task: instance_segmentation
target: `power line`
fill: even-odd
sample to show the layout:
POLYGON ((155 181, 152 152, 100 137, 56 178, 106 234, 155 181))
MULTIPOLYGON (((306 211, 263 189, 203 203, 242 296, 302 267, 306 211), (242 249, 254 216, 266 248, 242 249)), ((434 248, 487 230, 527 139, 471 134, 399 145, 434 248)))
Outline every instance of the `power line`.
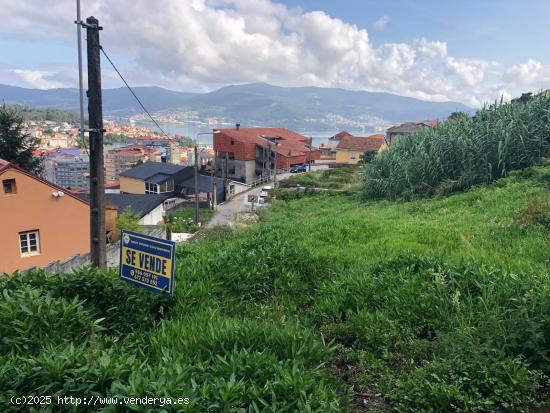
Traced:
POLYGON ((115 65, 109 57, 102 46, 100 46, 100 49, 113 68, 116 72, 137 101, 145 112, 158 128, 168 139, 172 140, 153 117, 143 104, 129 85, 115 65))

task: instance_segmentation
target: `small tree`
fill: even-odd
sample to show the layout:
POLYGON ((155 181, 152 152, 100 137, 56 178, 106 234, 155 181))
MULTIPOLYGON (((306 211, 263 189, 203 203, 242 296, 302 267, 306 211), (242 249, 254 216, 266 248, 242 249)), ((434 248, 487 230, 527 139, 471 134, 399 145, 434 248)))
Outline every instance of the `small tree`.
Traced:
POLYGON ((13 163, 27 170, 38 174, 42 168, 42 162, 40 158, 33 157, 33 152, 39 147, 40 139, 36 138, 25 132, 24 127, 23 118, 19 110, 15 108, 9 108, 5 104, 0 107, 0 158, 13 163))

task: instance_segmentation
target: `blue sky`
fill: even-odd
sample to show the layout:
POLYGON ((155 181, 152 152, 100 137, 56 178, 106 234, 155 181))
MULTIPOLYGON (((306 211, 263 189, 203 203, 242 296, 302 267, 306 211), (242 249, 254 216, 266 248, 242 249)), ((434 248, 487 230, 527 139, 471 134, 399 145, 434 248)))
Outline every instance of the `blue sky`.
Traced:
MULTIPOLYGON (((546 41, 550 36, 550 1, 484 0, 443 1, 427 0, 339 0, 157 0, 153 9, 150 0, 82 0, 83 16, 94 14, 103 23, 102 43, 134 85, 157 85, 176 90, 205 91, 229 84, 262 81, 285 86, 309 85, 388 92, 430 100, 455 100, 475 106, 502 96, 508 98, 524 91, 550 87, 550 47, 546 41)), ((23 2, 8 2, 0 8, 3 24, 0 29, 0 83, 43 88, 77 86, 74 14, 74 0, 58 0, 44 8, 44 0, 27 0, 23 2)), ((115 87, 121 84, 110 68, 104 64, 103 80, 106 87, 115 87)))
POLYGON ((550 0, 531 0, 527 1, 509 0, 463 0, 459 1, 411 0, 284 0, 283 3, 291 7, 300 7, 307 11, 322 10, 333 16, 361 27, 372 28, 377 20, 384 16, 388 16, 389 20, 384 30, 372 33, 373 43, 398 42, 410 43, 419 36, 446 41, 449 45, 449 52, 459 57, 470 57, 496 60, 508 64, 513 64, 535 57, 542 62, 550 64, 550 0))

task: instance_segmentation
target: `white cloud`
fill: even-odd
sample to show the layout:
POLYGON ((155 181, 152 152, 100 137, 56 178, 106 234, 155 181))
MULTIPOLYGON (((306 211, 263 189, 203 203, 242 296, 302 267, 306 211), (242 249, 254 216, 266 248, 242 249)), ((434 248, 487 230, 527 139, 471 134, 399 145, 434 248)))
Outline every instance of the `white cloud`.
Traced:
MULTIPOLYGON (((311 85, 388 92, 430 100, 455 100, 478 106, 503 94, 518 94, 524 88, 538 89, 550 86, 550 68, 535 60, 507 68, 498 63, 487 60, 450 56, 446 42, 421 38, 411 43, 388 43, 375 46, 370 40, 367 30, 328 15, 322 11, 306 12, 298 8, 290 8, 269 0, 125 0, 115 1, 98 0, 83 3, 83 16, 96 15, 104 29, 101 33, 102 44, 116 62, 125 60, 124 74, 134 84, 154 84, 178 90, 200 90, 211 89, 230 83, 264 81, 282 85, 311 85)), ((44 7, 44 0, 27 0, 23 2, 5 2, 0 9, 0 35, 7 39, 53 39, 75 46, 74 0, 59 0, 44 7)), ((18 68, 20 80, 39 87, 63 84, 74 86, 74 76, 68 76, 67 68, 55 69, 55 55, 47 70, 37 68, 18 68)), ((119 85, 104 62, 104 84, 108 86, 119 85)), ((389 19, 385 16, 374 25, 382 29, 389 19)))
POLYGON ((55 73, 51 72, 43 72, 36 70, 32 70, 14 69, 13 72, 16 75, 23 81, 25 85, 32 88, 45 89, 55 88, 62 87, 63 83, 55 81, 50 77, 55 73))
POLYGON ((385 15, 380 18, 374 23, 374 30, 377 31, 382 31, 389 22, 390 20, 388 16, 385 15))

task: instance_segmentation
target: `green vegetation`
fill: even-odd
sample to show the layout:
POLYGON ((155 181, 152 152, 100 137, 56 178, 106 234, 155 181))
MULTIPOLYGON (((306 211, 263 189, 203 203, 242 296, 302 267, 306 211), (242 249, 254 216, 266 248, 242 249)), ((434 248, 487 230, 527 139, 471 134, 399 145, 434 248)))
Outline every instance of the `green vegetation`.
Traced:
POLYGON ((132 210, 128 206, 122 213, 117 216, 116 221, 116 227, 119 233, 123 229, 132 231, 141 232, 142 228, 139 223, 140 219, 139 215, 134 214, 132 210))
POLYGON ((32 136, 25 132, 25 128, 23 124, 23 117, 19 111, 3 104, 0 108, 0 158, 13 163, 23 168, 32 172, 39 173, 43 166, 40 158, 33 158, 33 153, 38 147, 40 143, 39 139, 32 136))
POLYGON ((62 122, 66 122, 73 125, 80 125, 80 116, 77 112, 69 110, 61 110, 49 108, 41 109, 18 105, 7 105, 11 108, 21 113, 22 116, 25 121, 50 121, 58 123, 62 122))
POLYGON ((444 195, 468 189, 475 185, 488 183, 508 175, 511 171, 539 164, 542 158, 550 156, 550 95, 544 93, 528 100, 507 104, 495 104, 480 110, 472 118, 459 114, 433 128, 427 128, 417 133, 395 142, 389 148, 371 162, 366 169, 364 195, 366 199, 412 199, 425 196, 444 195))
POLYGON ((104 136, 104 144, 109 145, 117 143, 124 143, 128 140, 128 136, 123 133, 118 134, 116 133, 106 133, 104 136))
MULTIPOLYGON (((260 224, 238 231, 218 229, 198 241, 178 247, 174 301, 124 284, 114 272, 85 270, 69 275, 46 275, 40 272, 0 278, 0 389, 0 409, 7 412, 19 411, 9 403, 9 396, 25 394, 190 397, 184 411, 303 412, 360 411, 366 407, 397 412, 470 412, 521 411, 548 399, 550 390, 550 276, 548 211, 550 166, 515 172, 491 185, 441 199, 400 203, 381 201, 365 204, 352 195, 316 193, 291 202, 274 201, 273 206, 262 212, 260 224)), ((146 408, 135 406, 137 410, 159 411, 159 406, 146 408)))
POLYGON ((314 188, 339 189, 354 191, 358 191, 363 187, 363 182, 359 166, 347 166, 345 167, 297 174, 284 181, 280 182, 280 187, 297 186, 297 185, 314 188))
MULTIPOLYGON (((195 210, 192 208, 188 208, 170 214, 165 217, 165 223, 172 233, 195 233, 199 228, 195 223, 195 210)), ((213 210, 206 208, 202 208, 200 211, 200 220, 202 225, 206 224, 211 219, 214 214, 213 210)))

